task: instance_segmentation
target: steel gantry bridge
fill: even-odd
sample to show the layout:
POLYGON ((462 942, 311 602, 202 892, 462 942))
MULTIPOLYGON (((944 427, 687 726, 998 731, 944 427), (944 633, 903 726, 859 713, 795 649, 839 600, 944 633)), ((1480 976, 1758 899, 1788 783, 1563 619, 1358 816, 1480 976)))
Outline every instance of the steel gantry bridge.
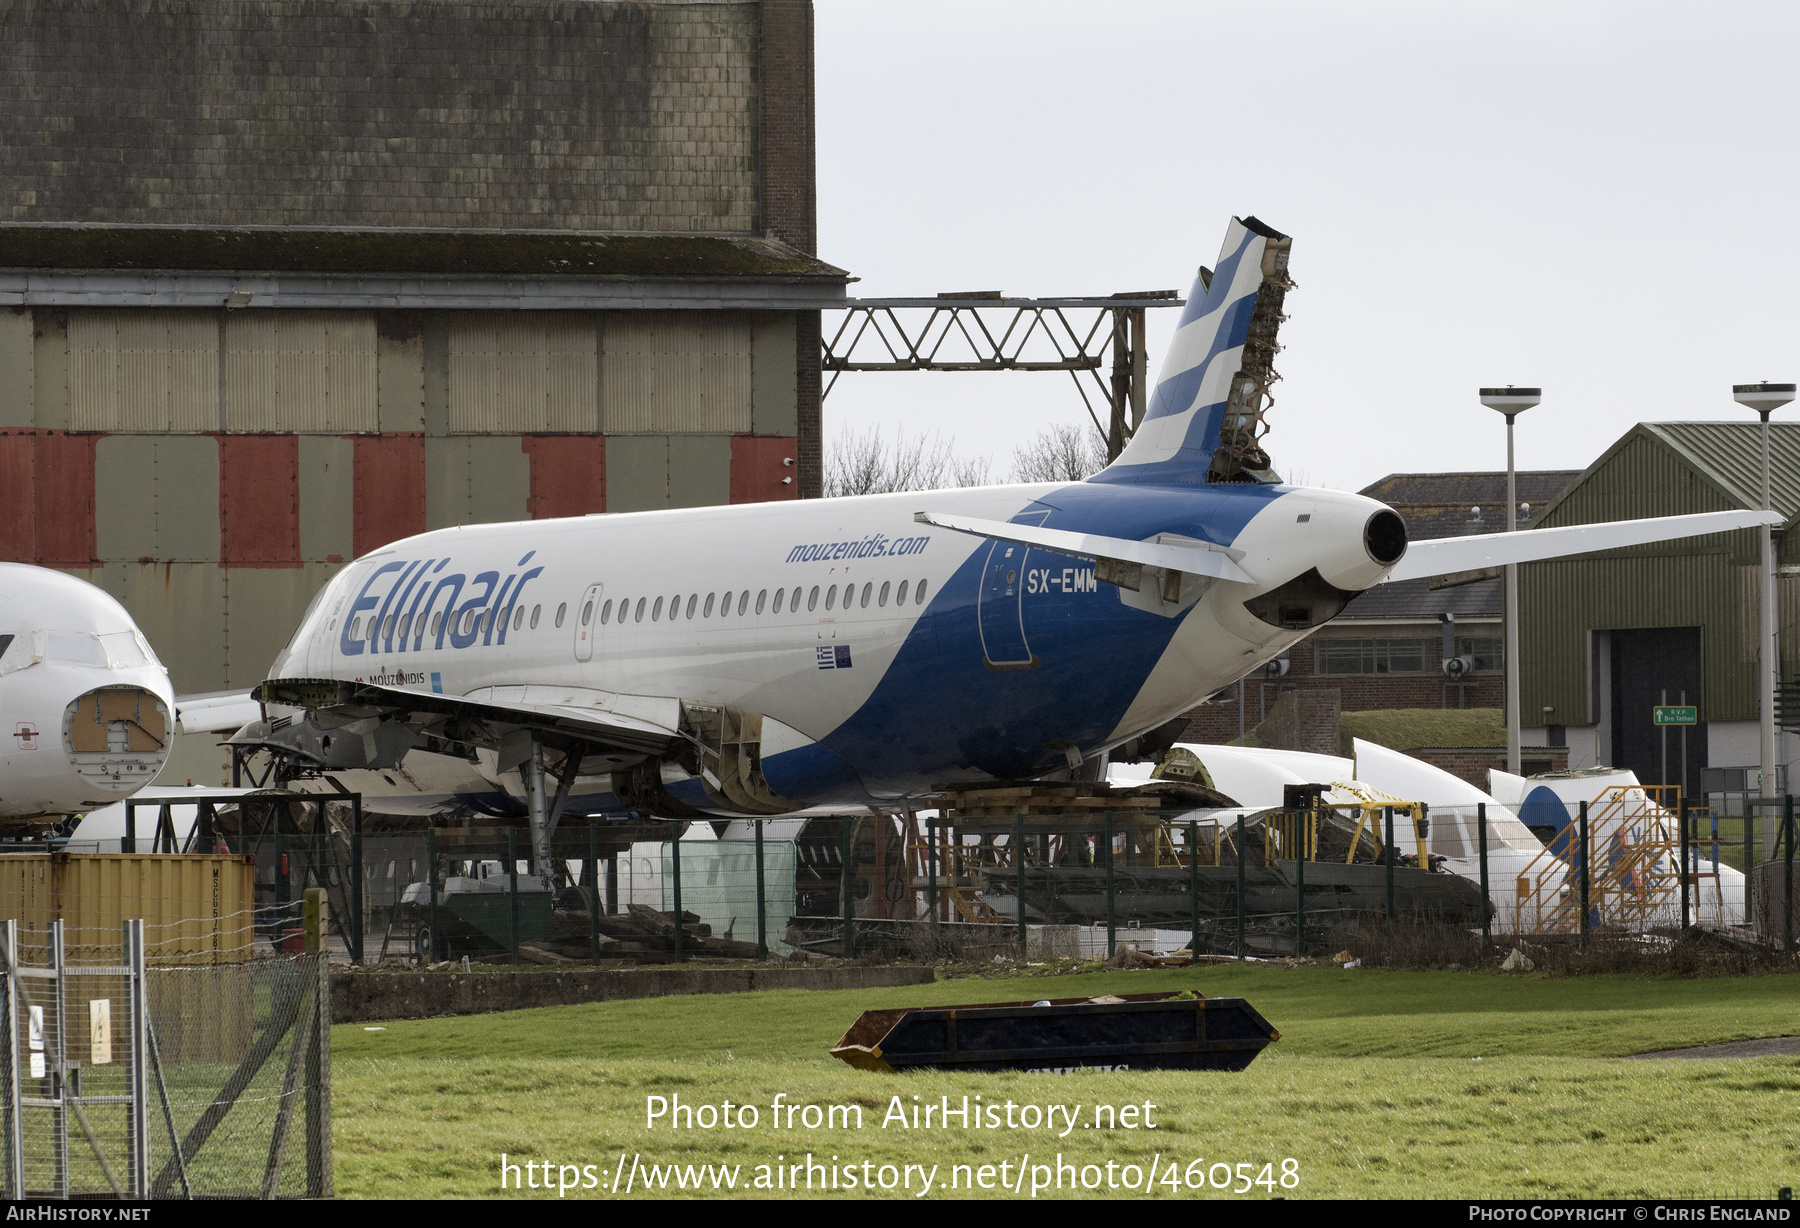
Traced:
POLYGON ((951 371, 1068 371, 1112 459, 1116 458, 1145 415, 1148 386, 1145 350, 1145 322, 1147 309, 1185 306, 1176 290, 1161 290, 1075 298, 1008 298, 998 291, 944 294, 928 298, 851 299, 836 330, 823 334, 823 370, 829 373, 825 396, 844 372, 951 371), (1107 408, 1104 422, 1097 407, 1107 408))

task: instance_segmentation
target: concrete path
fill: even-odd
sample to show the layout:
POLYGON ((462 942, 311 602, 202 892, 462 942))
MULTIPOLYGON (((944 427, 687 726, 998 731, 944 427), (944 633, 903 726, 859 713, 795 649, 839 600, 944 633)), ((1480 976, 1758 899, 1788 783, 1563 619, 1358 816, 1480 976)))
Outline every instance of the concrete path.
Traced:
POLYGON ((1635 1060, 1744 1058, 1780 1055, 1800 1056, 1800 1035, 1746 1040, 1719 1044, 1630 1055, 1635 1060))

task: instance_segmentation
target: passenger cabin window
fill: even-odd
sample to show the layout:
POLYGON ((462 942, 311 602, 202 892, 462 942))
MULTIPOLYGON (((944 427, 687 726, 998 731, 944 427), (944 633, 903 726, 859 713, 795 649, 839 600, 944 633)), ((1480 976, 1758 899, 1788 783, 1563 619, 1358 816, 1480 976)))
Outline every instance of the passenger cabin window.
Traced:
POLYGON ((783 608, 784 595, 786 590, 782 589, 778 589, 775 594, 772 613, 778 614, 782 612, 783 608))
POLYGON ((512 629, 516 632, 521 629, 525 618, 525 610, 522 605, 516 608, 512 629))
POLYGON ((608 599, 605 603, 602 609, 601 618, 602 625, 609 623, 614 604, 613 600, 608 599))
POLYGON ((815 584, 809 594, 807 607, 810 612, 816 610, 820 589, 815 584))
POLYGON ((663 597, 658 597, 655 601, 651 616, 653 621, 659 621, 664 602, 663 597))
POLYGON ((356 641, 361 639, 361 616, 353 619, 349 632, 348 638, 352 641, 356 641))
POLYGON ((559 629, 564 623, 567 607, 567 603, 561 603, 558 607, 554 621, 554 626, 559 629))
MULTIPOLYGON (((757 597, 755 610, 758 615, 763 614, 764 604, 764 599, 768 590, 761 590, 757 597)), ((743 614, 742 602, 740 602, 740 614, 743 614)), ((747 590, 744 595, 747 600, 748 595, 747 590)), ((779 600, 779 589, 777 595, 779 600)))
POLYGON ((884 582, 879 590, 878 601, 878 607, 885 608, 889 598, 890 590, 891 586, 889 582, 884 582))
POLYGON ((593 611, 593 603, 592 600, 585 602, 580 617, 580 625, 584 627, 588 625, 591 619, 593 611))
POLYGON ((825 597, 825 607, 828 611, 834 608, 834 605, 837 591, 835 586, 830 586, 826 588, 825 597))
POLYGON ((905 604, 908 592, 909 582, 903 580, 898 587, 895 600, 897 606, 902 606, 905 604))
POLYGON ((433 615, 430 627, 430 633, 434 638, 440 633, 443 619, 443 612, 439 611, 433 615))
MULTIPOLYGON (((720 617, 730 616, 733 593, 727 590, 720 604, 720 617)), ((707 613, 710 618, 712 605, 712 599, 709 594, 707 613)))
POLYGON ((872 582, 864 584, 859 603, 861 608, 867 608, 870 603, 873 591, 873 587, 872 582))
POLYGON ((698 598, 697 593, 689 596, 686 607, 685 613, 685 617, 690 620, 695 617, 698 598))
POLYGON ((530 617, 530 628, 535 631, 539 624, 541 612, 541 605, 534 605, 530 617))
POLYGON ((927 580, 921 579, 916 588, 915 605, 921 605, 925 602, 927 587, 927 580))
POLYGON ((410 630, 412 619, 412 615, 408 613, 400 619, 398 636, 400 640, 404 641, 407 637, 410 630))
POLYGON ((634 621, 639 622, 643 620, 646 608, 646 598, 640 597, 637 602, 634 613, 634 621))

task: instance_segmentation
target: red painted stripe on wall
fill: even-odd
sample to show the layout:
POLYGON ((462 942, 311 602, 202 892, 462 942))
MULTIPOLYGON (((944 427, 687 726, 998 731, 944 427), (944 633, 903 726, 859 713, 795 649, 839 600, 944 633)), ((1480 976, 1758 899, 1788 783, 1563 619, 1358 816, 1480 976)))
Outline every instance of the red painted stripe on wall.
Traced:
POLYGON ((797 497, 797 465, 791 463, 797 456, 796 439, 787 437, 738 435, 731 439, 730 486, 730 503, 741 503, 793 499, 797 497))
POLYGON ((298 496, 299 438, 295 435, 233 435, 219 436, 221 565, 242 567, 295 568, 301 566, 298 496))
POLYGON ((420 435, 354 436, 353 550, 357 558, 385 544, 424 531, 426 522, 424 438, 420 435))
POLYGON ((35 509, 35 439, 29 434, 0 434, 0 561, 30 563, 36 562, 35 509))
POLYGON ((528 514, 533 519, 576 516, 605 511, 605 437, 589 435, 563 436, 527 436, 521 438, 522 449, 529 458, 529 487, 528 514))
POLYGON ((95 466, 98 434, 78 435, 50 433, 38 435, 35 442, 34 482, 36 561, 45 566, 86 567, 96 563, 95 466))

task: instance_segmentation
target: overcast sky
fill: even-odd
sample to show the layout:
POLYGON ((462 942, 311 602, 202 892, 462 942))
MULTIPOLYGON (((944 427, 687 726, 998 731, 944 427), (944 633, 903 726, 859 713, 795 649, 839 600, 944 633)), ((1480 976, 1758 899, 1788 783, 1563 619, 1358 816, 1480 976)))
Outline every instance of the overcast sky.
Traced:
MULTIPOLYGON (((1636 421, 1748 417, 1729 399, 1732 382, 1797 379, 1796 70, 1800 7, 1787 4, 1525 3, 1056 3, 818 0, 816 32, 820 255, 863 279, 851 291, 866 298, 989 288, 1034 297, 1179 287, 1216 256, 1229 216, 1252 214, 1295 239, 1269 449, 1280 472, 1352 490, 1390 472, 1504 467, 1503 422, 1475 399, 1484 383, 1542 384, 1545 404, 1519 419, 1520 467, 1583 468, 1636 421)), ((1082 420, 1082 406, 1066 374, 845 374, 826 403, 827 440, 864 425, 941 433, 1006 470, 1014 446, 1048 422, 1082 420)), ((1151 312, 1150 372, 1158 370, 1173 312, 1151 312)))

